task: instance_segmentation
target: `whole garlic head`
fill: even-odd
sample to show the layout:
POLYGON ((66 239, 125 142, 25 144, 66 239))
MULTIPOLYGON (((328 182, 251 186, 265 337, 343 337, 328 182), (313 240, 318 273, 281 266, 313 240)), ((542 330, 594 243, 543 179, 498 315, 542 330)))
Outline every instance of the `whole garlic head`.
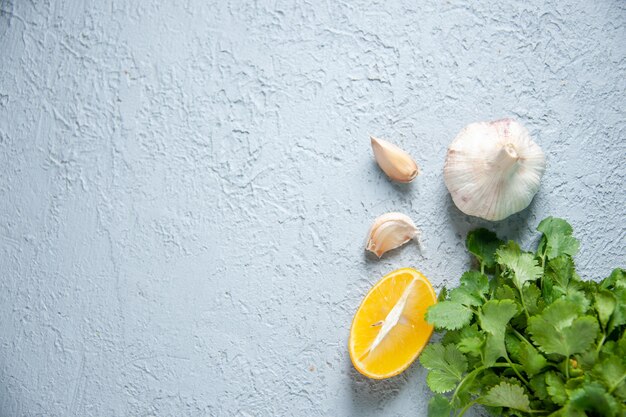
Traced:
POLYGON ((503 119, 498 121, 472 123, 465 127, 456 137, 449 147, 444 168, 444 181, 456 206, 464 213, 493 221, 501 220, 526 208, 538 190, 541 178, 545 169, 545 156, 541 149, 531 138, 526 128, 517 121, 510 119, 503 119))

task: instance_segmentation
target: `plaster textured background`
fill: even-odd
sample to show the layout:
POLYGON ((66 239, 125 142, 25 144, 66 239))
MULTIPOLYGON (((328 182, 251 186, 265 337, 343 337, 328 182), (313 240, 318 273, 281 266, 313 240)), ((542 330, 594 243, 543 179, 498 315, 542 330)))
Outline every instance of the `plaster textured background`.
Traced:
POLYGON ((470 261, 463 244, 467 230, 486 223, 457 212, 443 184, 442 169, 447 146, 466 123, 512 116, 524 122, 547 154, 548 167, 542 186, 530 209, 492 226, 503 236, 534 245, 538 237, 533 228, 548 214, 569 218, 583 244, 577 262, 583 277, 600 279, 625 262, 626 174, 626 3, 622 1, 502 1, 469 5, 465 1, 347 2, 323 1, 42 1, 0 0, 0 416, 283 416, 425 416, 428 396, 422 368, 416 364, 400 377, 378 383, 361 378, 352 368, 346 350, 350 321, 364 294, 383 274, 401 266, 416 266, 438 285, 454 285, 470 261), (363 240, 373 218, 392 209, 410 214, 423 231, 424 253, 412 244, 377 261, 364 255, 363 240), (389 138, 414 154, 423 174, 409 186, 391 184, 373 163, 368 134, 389 138))

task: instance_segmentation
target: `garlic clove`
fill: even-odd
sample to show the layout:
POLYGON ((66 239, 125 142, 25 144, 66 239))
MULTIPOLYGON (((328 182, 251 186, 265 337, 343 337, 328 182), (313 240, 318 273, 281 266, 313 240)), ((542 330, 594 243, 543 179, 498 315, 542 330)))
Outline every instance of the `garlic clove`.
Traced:
POLYGON ((464 213, 493 221, 501 220, 526 208, 538 190, 545 167, 545 156, 541 149, 532 139, 526 128, 517 121, 510 119, 503 119, 498 121, 473 123, 465 127, 457 136, 449 147, 444 168, 444 181, 456 206, 464 213))
POLYGON ((380 216, 376 218, 368 233, 368 237, 366 245, 366 250, 375 253, 379 258, 386 252, 401 246, 413 239, 418 239, 419 235, 419 231, 411 219, 407 216, 401 213, 392 212, 380 216))
POLYGON ((371 136, 371 143, 376 162, 389 178, 397 182, 406 183, 410 182, 418 175, 419 169, 417 165, 410 155, 395 145, 387 141, 371 136))

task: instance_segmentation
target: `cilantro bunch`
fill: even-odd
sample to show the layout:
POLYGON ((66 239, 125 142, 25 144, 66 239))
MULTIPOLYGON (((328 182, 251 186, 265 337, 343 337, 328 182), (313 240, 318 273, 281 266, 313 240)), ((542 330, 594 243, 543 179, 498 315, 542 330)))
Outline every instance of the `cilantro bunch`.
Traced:
POLYGON ((568 223, 561 219, 549 217, 539 224, 538 231, 543 233, 536 252, 523 251, 514 241, 503 242, 493 233, 482 228, 468 233, 466 246, 478 261, 478 268, 462 274, 459 287, 447 292, 444 287, 439 297, 439 302, 428 309, 425 317, 438 331, 445 332, 440 342, 428 344, 419 358, 423 366, 428 369, 427 384, 436 393, 429 403, 429 416, 462 416, 473 404, 480 404, 496 415, 519 416, 626 416, 626 279, 624 269, 615 269, 609 277, 600 282, 584 281, 576 274, 573 258, 579 246, 568 223))

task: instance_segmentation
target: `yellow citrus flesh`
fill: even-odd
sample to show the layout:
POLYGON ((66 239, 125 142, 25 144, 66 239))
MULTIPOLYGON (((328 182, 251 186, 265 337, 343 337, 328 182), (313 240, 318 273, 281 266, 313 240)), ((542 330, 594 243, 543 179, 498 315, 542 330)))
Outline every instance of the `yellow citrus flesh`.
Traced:
POLYGON ((403 268, 385 275, 366 295, 354 317, 351 328, 349 342, 349 352, 353 365, 362 374, 373 379, 382 379, 397 375, 406 369, 418 356, 432 335, 433 327, 425 321, 424 315, 428 307, 436 303, 436 294, 427 278, 419 272, 411 268, 403 268))

